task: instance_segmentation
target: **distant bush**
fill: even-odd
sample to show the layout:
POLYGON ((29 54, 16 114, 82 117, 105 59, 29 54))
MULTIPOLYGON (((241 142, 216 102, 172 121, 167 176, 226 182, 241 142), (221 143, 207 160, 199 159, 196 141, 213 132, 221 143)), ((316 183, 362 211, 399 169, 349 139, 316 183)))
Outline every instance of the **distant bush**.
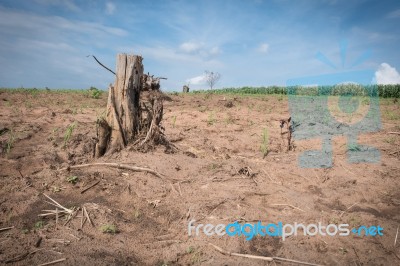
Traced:
POLYGON ((98 88, 92 87, 91 86, 89 90, 88 88, 88 97, 96 99, 99 99, 101 97, 102 91, 97 89, 98 88))

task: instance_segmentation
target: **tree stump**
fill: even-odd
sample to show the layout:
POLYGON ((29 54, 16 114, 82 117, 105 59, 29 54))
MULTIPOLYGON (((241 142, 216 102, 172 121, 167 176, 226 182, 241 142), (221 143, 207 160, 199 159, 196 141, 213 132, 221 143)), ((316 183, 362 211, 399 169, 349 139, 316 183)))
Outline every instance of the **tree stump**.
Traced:
POLYGON ((189 93, 190 88, 188 87, 190 86, 184 85, 183 88, 183 93, 189 93))
POLYGON ((159 82, 161 78, 154 78, 153 76, 143 75, 142 57, 136 55, 118 54, 116 65, 116 78, 114 87, 110 83, 106 113, 106 117, 102 118, 97 121, 97 137, 98 141, 95 148, 95 158, 118 151, 130 144, 136 145, 140 148, 147 143, 169 143, 163 133, 163 129, 161 123, 163 112, 163 102, 164 96, 160 90, 159 82))
POLYGON ((107 152, 111 153, 122 149, 130 142, 134 140, 140 129, 140 108, 139 104, 140 94, 142 87, 142 82, 143 68, 141 56, 122 54, 118 54, 116 62, 116 75, 115 86, 110 85, 109 90, 106 114, 106 119, 101 119, 98 123, 98 142, 96 146, 96 150, 95 157, 99 157, 107 152))

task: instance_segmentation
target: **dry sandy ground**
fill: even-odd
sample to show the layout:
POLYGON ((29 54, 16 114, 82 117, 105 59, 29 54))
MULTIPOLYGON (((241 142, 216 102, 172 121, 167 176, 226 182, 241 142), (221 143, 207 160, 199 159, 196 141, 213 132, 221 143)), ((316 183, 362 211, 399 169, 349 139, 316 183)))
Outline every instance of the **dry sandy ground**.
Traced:
POLYGON ((346 138, 333 137, 334 167, 325 169, 303 169, 298 166, 297 159, 300 152, 320 146, 319 140, 295 141, 296 149, 288 152, 280 134, 279 119, 289 117, 287 98, 283 96, 252 97, 225 95, 171 95, 172 100, 165 102, 164 124, 167 136, 180 150, 174 154, 166 153, 163 145, 145 154, 128 148, 119 153, 96 160, 91 157, 95 135, 96 119, 105 110, 106 94, 100 99, 90 99, 78 93, 41 92, 37 93, 14 93, 0 91, 0 129, 9 128, 1 134, 0 181, 0 228, 14 227, 0 232, 0 262, 18 265, 35 265, 66 258, 57 265, 273 265, 294 265, 288 262, 271 262, 223 255, 207 243, 212 243, 228 251, 263 256, 273 256, 325 265, 400 265, 400 235, 395 247, 396 232, 400 224, 400 175, 399 152, 400 136, 389 132, 400 132, 400 105, 391 99, 381 99, 383 128, 380 132, 362 135, 359 142, 379 148, 382 154, 381 162, 374 164, 348 164, 346 160, 346 138), (226 224, 234 222, 295 223, 348 224, 352 227, 379 225, 384 228, 384 236, 291 236, 283 241, 280 237, 258 236, 249 241, 243 236, 188 236, 188 222, 194 218, 197 223, 226 224), (61 171, 63 167, 89 162, 124 163, 153 169, 164 175, 163 179, 148 173, 99 166, 61 171), (66 208, 79 209, 69 223, 61 216, 56 223, 55 215, 42 218, 37 216, 47 210, 55 210, 44 193, 66 208), (264 159, 260 149, 264 127, 269 131, 269 153, 264 159), (68 125, 77 124, 64 148, 64 139, 68 125), (93 225, 88 221, 81 227, 83 206, 87 211, 93 225), (115 225, 115 234, 102 232, 106 225, 112 232, 115 225), (66 181, 71 176, 77 176, 76 184, 66 181), (81 194, 83 189, 99 181, 97 185, 81 194))

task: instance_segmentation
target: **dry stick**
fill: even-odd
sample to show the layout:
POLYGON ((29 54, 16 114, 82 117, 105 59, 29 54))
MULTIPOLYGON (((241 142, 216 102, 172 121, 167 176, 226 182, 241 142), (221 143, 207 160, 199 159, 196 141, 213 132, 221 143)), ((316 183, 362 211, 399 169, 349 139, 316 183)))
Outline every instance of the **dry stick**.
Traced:
POLYGON ((353 204, 344 211, 342 213, 340 216, 341 218, 343 216, 345 212, 349 210, 353 207, 359 203, 357 202, 353 204))
POLYGON ((83 207, 82 206, 81 213, 81 229, 83 229, 84 221, 85 218, 84 213, 83 207))
POLYGON ((26 257, 35 253, 38 251, 42 250, 44 249, 36 249, 36 250, 29 252, 27 252, 23 254, 13 258, 5 261, 6 264, 9 263, 17 262, 21 260, 26 258, 26 257))
POLYGON ((181 189, 180 182, 178 182, 178 187, 180 196, 182 197, 182 193, 181 189))
POLYGON ((25 178, 21 172, 22 171, 18 170, 19 173, 22 178, 25 179, 25 178))
POLYGON ((397 230, 394 243, 394 248, 396 246, 399 229, 399 227, 398 225, 397 230))
POLYGON ((92 226, 93 228, 94 226, 94 225, 89 216, 87 211, 85 207, 83 205, 83 209, 86 217, 89 222, 92 226))
POLYGON ((0 232, 12 229, 15 227, 13 226, 10 227, 0 228, 0 232))
POLYGON ((140 167, 132 166, 124 164, 112 163, 93 163, 89 164, 86 164, 70 166, 65 168, 60 169, 60 170, 64 170, 80 168, 88 167, 93 166, 107 166, 116 168, 121 169, 126 169, 139 172, 141 171, 150 173, 162 179, 163 179, 163 176, 159 173, 149 168, 140 167))
POLYGON ((304 212, 305 212, 305 211, 299 208, 289 204, 272 204, 270 205, 277 206, 288 206, 301 211, 304 212))
POLYGON ((110 69, 104 65, 93 55, 89 55, 85 57, 89 57, 92 56, 96 61, 96 62, 109 71, 115 75, 116 75, 115 72, 114 72, 110 69))
POLYGON ((400 150, 396 151, 389 153, 389 155, 394 155, 392 154, 400 153, 400 150))
POLYGON ((65 261, 66 259, 67 258, 64 258, 60 259, 49 262, 37 265, 39 266, 43 266, 50 265, 65 261))
POLYGON ((172 189, 172 191, 173 191, 178 194, 180 194, 178 192, 174 187, 172 183, 170 183, 170 185, 172 189))
POLYGON ((388 134, 393 134, 400 135, 400 132, 388 132, 388 134))
POLYGON ((150 127, 147 134, 146 135, 145 139, 143 140, 139 146, 143 146, 147 141, 150 136, 153 129, 155 118, 153 118, 151 122, 150 127))
POLYGON ((284 261, 296 263, 306 265, 311 265, 315 266, 319 264, 316 264, 305 262, 294 260, 278 257, 272 257, 258 256, 254 255, 244 254, 229 252, 211 243, 207 243, 210 245, 216 249, 216 250, 225 255, 241 257, 261 260, 268 261, 272 262, 276 260, 279 261, 284 261))
POLYGON ((43 195, 49 199, 53 202, 54 202, 54 204, 50 203, 50 204, 55 205, 55 206, 60 208, 69 213, 72 213, 72 210, 66 208, 54 200, 50 197, 43 193, 43 195))
POLYGON ((56 222, 55 227, 57 230, 58 221, 58 217, 59 219, 58 214, 58 208, 56 208, 56 214, 55 212, 56 218, 56 222))
POLYGON ((101 182, 100 181, 100 180, 96 182, 88 187, 84 189, 80 192, 82 194, 88 190, 92 188, 101 182))

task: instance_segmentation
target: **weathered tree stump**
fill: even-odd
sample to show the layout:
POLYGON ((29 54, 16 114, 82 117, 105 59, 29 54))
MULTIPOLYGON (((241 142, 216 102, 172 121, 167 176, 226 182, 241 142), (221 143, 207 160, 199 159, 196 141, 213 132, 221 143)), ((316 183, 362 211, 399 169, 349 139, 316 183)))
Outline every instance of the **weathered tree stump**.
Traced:
POLYGON ((189 93, 190 88, 188 87, 190 86, 184 85, 183 88, 183 93, 189 93))
POLYGON ((116 80, 114 86, 110 85, 106 113, 106 117, 98 120, 97 125, 97 136, 98 140, 95 150, 95 158, 99 157, 107 153, 112 153, 121 150, 129 144, 137 145, 140 147, 147 143, 152 142, 167 141, 162 131, 161 123, 163 111, 163 95, 159 88, 159 78, 153 78, 153 76, 143 75, 142 57, 134 55, 118 54, 116 66, 116 80), (146 95, 141 95, 143 91, 146 95))

